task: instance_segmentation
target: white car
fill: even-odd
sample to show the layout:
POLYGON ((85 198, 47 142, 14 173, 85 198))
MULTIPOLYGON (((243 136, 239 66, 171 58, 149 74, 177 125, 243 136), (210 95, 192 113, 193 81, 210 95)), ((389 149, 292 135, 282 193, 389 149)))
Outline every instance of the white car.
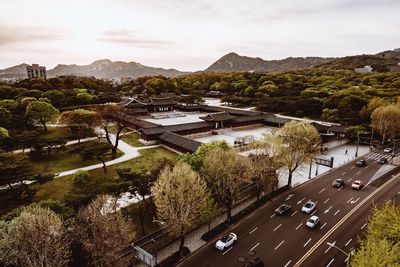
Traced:
POLYGON ((391 148, 385 148, 383 151, 386 153, 390 153, 394 150, 391 148))
POLYGON ((358 180, 357 180, 353 182, 351 188, 353 189, 360 190, 363 186, 362 181, 358 180))
POLYGON ((234 233, 229 233, 217 241, 215 247, 219 250, 223 250, 228 247, 232 245, 233 245, 233 243, 237 241, 237 235, 234 233))
POLYGON ((316 207, 316 203, 315 203, 310 200, 308 202, 304 204, 302 208, 302 212, 308 213, 308 214, 312 212, 315 208, 316 207))
POLYGON ((310 228, 314 228, 318 225, 319 221, 319 218, 318 217, 314 215, 315 216, 311 216, 308 220, 307 219, 306 226, 310 228))

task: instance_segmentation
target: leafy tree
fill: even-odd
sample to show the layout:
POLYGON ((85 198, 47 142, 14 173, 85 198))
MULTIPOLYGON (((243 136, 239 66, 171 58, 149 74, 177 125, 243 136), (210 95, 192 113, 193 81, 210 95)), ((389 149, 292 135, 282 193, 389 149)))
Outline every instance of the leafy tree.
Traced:
POLYGON ((96 198, 86 207, 80 209, 74 221, 74 239, 87 257, 88 265, 97 266, 130 266, 130 262, 134 256, 119 257, 121 252, 133 239, 135 234, 130 223, 123 215, 117 204, 116 199, 108 195, 101 195, 96 198))
POLYGON ((107 171, 105 162, 110 153, 111 147, 108 143, 100 142, 89 142, 91 143, 87 143, 81 148, 80 152, 79 152, 83 159, 87 160, 96 159, 102 163, 104 172, 105 174, 107 171))
POLYGON ((33 167, 31 163, 25 155, 18 154, 14 154, 0 153, 0 186, 8 185, 11 190, 15 189, 13 185, 15 183, 19 183, 23 186, 27 187, 23 182, 25 180, 29 180, 33 179, 33 167))
POLYGON ((386 106, 381 106, 377 108, 372 112, 371 117, 371 127, 382 135, 382 144, 384 144, 387 137, 391 139, 396 137, 400 132, 400 124, 398 123, 400 120, 400 107, 396 105, 390 105, 386 106))
POLYGON ((62 113, 60 119, 60 123, 64 124, 68 124, 71 128, 72 129, 77 129, 78 139, 78 144, 80 144, 80 140, 82 135, 83 130, 91 129, 95 126, 99 125, 100 123, 100 117, 96 112, 82 109, 76 109, 72 111, 66 111, 62 113))
POLYGON ((312 158, 320 151, 320 142, 321 144, 320 136, 316 128, 308 122, 298 121, 290 121, 277 131, 275 136, 270 136, 269 140, 273 146, 276 146, 274 150, 277 151, 282 164, 288 171, 288 185, 292 187, 292 176, 294 171, 302 164, 309 161, 312 158))
POLYGON ((9 135, 8 130, 2 127, 0 127, 0 141, 8 137, 9 137, 9 135))
POLYGON ((167 167, 161 172, 160 176, 152 188, 152 192, 154 197, 154 202, 157 209, 157 215, 159 219, 165 222, 169 225, 169 230, 174 236, 178 236, 180 239, 180 243, 179 250, 182 256, 186 233, 195 226, 200 215, 207 193, 207 189, 205 181, 187 164, 179 161, 173 168, 167 167))
POLYGON ((47 131, 47 124, 56 120, 59 114, 59 111, 49 103, 41 101, 33 101, 27 106, 25 115, 27 116, 36 122, 41 124, 44 128, 45 131, 47 131))
POLYGON ((42 208, 37 206, 31 206, 24 209, 19 216, 8 222, 0 222, 0 261, 9 266, 68 266, 70 259, 70 241, 67 237, 63 222, 54 212, 46 208, 42 208))
POLYGON ((241 156, 231 149, 228 150, 216 147, 206 153, 201 171, 205 178, 214 198, 217 201, 225 207, 227 211, 227 221, 231 223, 231 211, 234 200, 238 195, 242 186, 253 178, 254 174, 251 162, 247 157, 241 156))
POLYGON ((212 220, 216 218, 219 214, 220 213, 220 209, 217 204, 214 200, 210 194, 205 198, 205 200, 204 204, 201 210, 201 217, 205 219, 207 221, 208 225, 208 231, 212 230, 211 229, 211 224, 212 220))
POLYGON ((43 92, 40 96, 46 98, 50 100, 52 105, 56 106, 60 106, 61 105, 61 101, 64 99, 64 95, 61 91, 57 90, 48 90, 50 91, 43 92))

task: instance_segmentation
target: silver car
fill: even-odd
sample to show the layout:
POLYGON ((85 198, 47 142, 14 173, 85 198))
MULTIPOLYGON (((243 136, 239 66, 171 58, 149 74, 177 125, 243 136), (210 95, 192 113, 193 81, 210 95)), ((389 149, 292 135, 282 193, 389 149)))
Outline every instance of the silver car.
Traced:
POLYGON ((215 247, 219 250, 223 250, 228 247, 232 245, 233 245, 233 243, 237 241, 237 235, 234 233, 229 233, 217 241, 215 247))

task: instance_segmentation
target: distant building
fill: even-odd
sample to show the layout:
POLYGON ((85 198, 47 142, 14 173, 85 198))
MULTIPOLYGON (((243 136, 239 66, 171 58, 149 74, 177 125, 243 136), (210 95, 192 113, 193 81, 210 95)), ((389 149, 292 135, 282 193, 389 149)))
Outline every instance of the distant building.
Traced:
POLYGON ((34 78, 42 78, 46 79, 46 69, 44 66, 40 66, 37 64, 32 64, 32 66, 28 65, 26 68, 27 70, 27 74, 29 79, 34 78))
POLYGON ((361 68, 356 68, 353 70, 357 73, 369 73, 373 71, 373 70, 372 66, 368 65, 365 66, 361 68))
POLYGON ((390 72, 400 72, 400 63, 396 64, 398 65, 389 65, 389 67, 388 67, 390 72))

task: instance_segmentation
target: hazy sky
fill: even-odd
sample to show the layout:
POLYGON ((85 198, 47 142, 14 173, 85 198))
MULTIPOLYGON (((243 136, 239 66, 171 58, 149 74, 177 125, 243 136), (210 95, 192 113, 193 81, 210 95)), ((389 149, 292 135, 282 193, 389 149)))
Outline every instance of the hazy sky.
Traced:
POLYGON ((50 69, 59 63, 84 65, 99 59, 106 59, 139 62, 144 65, 194 71, 205 68, 224 54, 234 51, 242 55, 257 56, 266 59, 279 59, 291 56, 341 56, 376 52, 400 47, 400 0, 202 0, 62 0, 0 0, 0 69, 22 63, 39 63, 50 69))

